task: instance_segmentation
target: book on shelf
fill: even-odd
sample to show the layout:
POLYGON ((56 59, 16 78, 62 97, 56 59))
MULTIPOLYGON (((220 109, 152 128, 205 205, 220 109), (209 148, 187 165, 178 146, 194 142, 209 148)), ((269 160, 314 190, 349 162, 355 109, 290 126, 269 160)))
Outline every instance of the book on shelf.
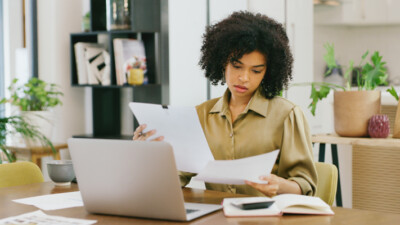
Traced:
POLYGON ((85 48, 85 50, 86 66, 88 78, 88 84, 92 84, 109 85, 111 84, 109 64, 110 64, 110 58, 108 53, 104 48, 100 47, 91 47, 89 46, 85 48))
POLYGON ((331 209, 330 206, 318 197, 307 196, 294 194, 281 194, 271 198, 267 197, 256 197, 234 198, 225 198, 223 201, 223 209, 225 217, 236 217, 279 216, 283 214, 299 214, 322 215, 334 215, 334 213, 331 209), (237 206, 239 203, 244 202, 248 203, 251 202, 265 202, 267 201, 274 201, 274 203, 267 208, 251 209, 243 209, 237 206))
POLYGON ((117 85, 122 85, 126 84, 128 80, 126 74, 130 68, 143 69, 145 74, 147 70, 146 65, 146 60, 145 49, 143 41, 134 39, 124 38, 114 38, 113 42, 115 61, 116 77, 117 85))
POLYGON ((83 42, 79 42, 74 45, 75 53, 75 59, 77 68, 77 72, 78 84, 84 85, 85 84, 97 84, 108 85, 111 83, 110 74, 110 57, 103 44, 83 42))

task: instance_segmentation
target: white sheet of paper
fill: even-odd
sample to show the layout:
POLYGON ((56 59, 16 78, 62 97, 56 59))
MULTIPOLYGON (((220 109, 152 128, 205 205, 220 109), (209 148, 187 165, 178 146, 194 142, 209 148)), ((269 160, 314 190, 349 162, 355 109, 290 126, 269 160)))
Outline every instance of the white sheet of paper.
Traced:
POLYGON ((246 180, 258 183, 266 183, 268 182, 259 180, 259 176, 264 175, 269 175, 276 161, 279 150, 275 150, 268 153, 258 155, 235 160, 222 160, 210 161, 204 169, 194 178, 200 180, 207 182, 213 183, 230 184, 245 184, 244 181, 246 180))
POLYGON ((60 209, 76 207, 83 206, 83 203, 81 195, 79 191, 75 192, 71 192, 56 194, 45 195, 26 198, 14 200, 12 201, 23 204, 32 205, 39 208, 43 210, 56 210, 60 209))
POLYGON ((154 137, 164 136, 164 141, 168 142, 172 145, 178 170, 188 172, 198 173, 205 167, 208 162, 214 160, 201 126, 195 107, 168 106, 168 109, 164 109, 161 105, 156 104, 138 103, 131 102, 129 105, 140 125, 141 124, 147 124, 146 132, 154 129, 158 130, 154 137))
POLYGON ((17 216, 0 219, 0 224, 26 224, 49 225, 73 225, 71 224, 78 225, 89 225, 94 224, 98 221, 96 220, 92 220, 80 219, 70 218, 58 216, 51 216, 46 214, 39 210, 33 212, 22 214, 17 216))

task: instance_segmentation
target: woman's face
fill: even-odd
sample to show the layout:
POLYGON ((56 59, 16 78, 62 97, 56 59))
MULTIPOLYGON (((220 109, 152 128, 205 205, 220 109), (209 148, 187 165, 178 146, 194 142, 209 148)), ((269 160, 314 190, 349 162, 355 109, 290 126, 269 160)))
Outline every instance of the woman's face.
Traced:
POLYGON ((266 57, 259 51, 256 50, 250 53, 245 54, 239 59, 237 61, 229 62, 226 67, 225 72, 225 76, 226 82, 231 93, 233 99, 244 99, 248 101, 259 86, 263 78, 267 68, 266 62, 266 57))

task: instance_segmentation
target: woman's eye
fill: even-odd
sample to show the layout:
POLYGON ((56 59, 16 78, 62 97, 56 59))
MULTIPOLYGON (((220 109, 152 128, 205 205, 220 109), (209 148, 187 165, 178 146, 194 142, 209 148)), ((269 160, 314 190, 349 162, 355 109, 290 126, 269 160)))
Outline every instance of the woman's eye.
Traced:
POLYGON ((238 69, 242 68, 240 66, 236 65, 232 65, 234 68, 238 69))
POLYGON ((253 70, 254 73, 258 74, 262 72, 262 71, 253 70))

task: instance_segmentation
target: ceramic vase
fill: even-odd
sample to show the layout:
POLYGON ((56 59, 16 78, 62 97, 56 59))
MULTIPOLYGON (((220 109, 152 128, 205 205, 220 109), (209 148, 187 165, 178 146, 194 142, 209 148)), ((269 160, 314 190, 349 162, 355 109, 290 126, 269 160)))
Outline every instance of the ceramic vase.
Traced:
POLYGON ((376 114, 380 114, 381 95, 381 91, 334 91, 334 123, 335 131, 338 135, 346 137, 361 137, 368 136, 368 124, 369 120, 372 116, 376 114))

